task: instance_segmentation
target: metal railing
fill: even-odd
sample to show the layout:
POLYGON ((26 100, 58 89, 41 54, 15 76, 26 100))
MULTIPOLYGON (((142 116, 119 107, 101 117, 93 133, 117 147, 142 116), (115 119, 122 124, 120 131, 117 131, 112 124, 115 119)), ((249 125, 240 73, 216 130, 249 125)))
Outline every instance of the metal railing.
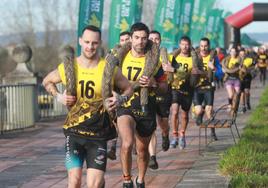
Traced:
POLYGON ((35 111, 34 106, 36 98, 34 94, 35 94, 35 85, 28 84, 24 84, 22 85, 10 85, 0 86, 0 105, 1 103, 0 114, 1 124, 0 128, 1 132, 29 127, 34 125, 35 119, 35 111))
MULTIPOLYGON (((38 85, 37 87, 38 95, 38 109, 39 119, 49 118, 53 118, 53 117, 65 115, 67 114, 67 107, 61 104, 51 95, 46 91, 42 85, 38 85)), ((62 84, 58 84, 57 87, 60 92, 63 93, 64 89, 65 89, 63 85, 62 84)))
MULTIPOLYGON (((65 115, 67 114, 67 110, 65 106, 59 103, 50 95, 49 95, 41 85, 27 84, 22 84, 18 85, 0 85, 0 132, 2 133, 8 131, 30 127, 34 125, 36 121, 46 118, 52 118, 52 117, 65 115)), ((57 85, 58 88, 62 93, 64 89, 62 85, 57 85)))

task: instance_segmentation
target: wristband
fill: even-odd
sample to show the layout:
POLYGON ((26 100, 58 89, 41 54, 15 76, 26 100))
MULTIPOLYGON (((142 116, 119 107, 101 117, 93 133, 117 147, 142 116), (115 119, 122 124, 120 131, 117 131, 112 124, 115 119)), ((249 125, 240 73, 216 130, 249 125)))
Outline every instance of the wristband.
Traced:
POLYGON ((121 95, 117 95, 116 97, 118 105, 119 106, 123 105, 123 104, 129 100, 129 97, 127 96, 121 95))

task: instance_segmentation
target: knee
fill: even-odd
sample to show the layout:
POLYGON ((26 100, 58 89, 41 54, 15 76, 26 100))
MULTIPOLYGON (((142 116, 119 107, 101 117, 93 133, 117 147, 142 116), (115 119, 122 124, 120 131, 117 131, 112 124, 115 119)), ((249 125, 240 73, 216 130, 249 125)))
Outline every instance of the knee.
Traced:
POLYGON ((141 147, 137 148, 137 154, 138 158, 143 159, 147 157, 148 155, 149 157, 149 154, 148 147, 141 147))
POLYGON ((72 188, 81 187, 81 176, 77 175, 69 175, 68 182, 68 187, 72 188))
POLYGON ((175 108, 171 108, 171 113, 173 117, 177 117, 178 113, 178 110, 175 108))
POLYGON ((93 179, 89 181, 87 181, 87 188, 102 188, 104 185, 104 180, 93 179))
POLYGON ((131 152, 133 147, 133 140, 125 140, 123 141, 122 139, 121 150, 123 152, 127 152, 125 153, 130 152, 131 152))
POLYGON ((189 118, 188 113, 189 112, 184 112, 182 113, 181 114, 181 118, 185 120, 188 120, 188 116, 189 118))
POLYGON ((197 106, 194 108, 195 112, 196 115, 200 115, 202 113, 202 109, 200 105, 200 107, 198 106, 197 106))

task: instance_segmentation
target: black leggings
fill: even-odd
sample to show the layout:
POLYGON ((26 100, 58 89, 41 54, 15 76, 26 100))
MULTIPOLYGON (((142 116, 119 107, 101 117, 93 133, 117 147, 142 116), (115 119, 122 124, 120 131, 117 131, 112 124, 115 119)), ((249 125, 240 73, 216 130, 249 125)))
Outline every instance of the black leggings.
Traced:
POLYGON ((266 78, 266 67, 261 67, 259 68, 260 72, 260 81, 261 83, 265 84, 266 78))

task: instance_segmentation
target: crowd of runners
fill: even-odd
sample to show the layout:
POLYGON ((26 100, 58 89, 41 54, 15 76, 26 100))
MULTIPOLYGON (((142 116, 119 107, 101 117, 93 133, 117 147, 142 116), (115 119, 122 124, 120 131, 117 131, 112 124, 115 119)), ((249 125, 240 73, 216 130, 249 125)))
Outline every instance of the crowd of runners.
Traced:
MULTIPOLYGON (((148 167, 154 170, 158 169, 156 150, 157 143, 156 128, 161 128, 162 150, 166 152, 170 149, 178 149, 182 150, 187 147, 187 129, 190 111, 194 114, 195 122, 198 127, 206 119, 210 119, 213 113, 214 92, 221 87, 225 87, 228 95, 225 102, 229 104, 228 112, 234 110, 234 106, 240 102, 241 113, 251 109, 250 100, 250 89, 252 80, 258 73, 260 77, 260 82, 265 85, 268 57, 265 47, 259 47, 257 52, 239 45, 233 46, 227 50, 219 48, 211 49, 209 38, 201 38, 198 47, 192 45, 191 40, 188 36, 180 37, 177 48, 171 53, 167 53, 166 49, 161 47, 161 34, 157 31, 151 30, 144 24, 139 22, 132 25, 130 31, 121 33, 119 37, 120 43, 108 52, 105 58, 99 55, 98 50, 101 46, 101 30, 94 26, 86 26, 78 40, 81 47, 81 55, 75 58, 73 68, 75 78, 76 94, 71 96, 68 92, 60 93, 57 89, 56 84, 61 82, 66 85, 69 79, 63 62, 43 79, 43 84, 47 91, 51 94, 60 102, 70 109, 63 127, 66 140, 66 157, 65 162, 68 173, 68 187, 80 187, 81 183, 83 162, 86 161, 87 171, 87 186, 91 188, 98 188, 105 187, 104 174, 106 170, 107 158, 114 160, 120 155, 122 174, 122 188, 133 188, 135 183, 138 188, 145 187, 145 176, 148 167), (105 69, 108 64, 117 64, 113 70, 111 84, 112 95, 104 100, 103 93, 103 80, 105 76, 105 69), (138 170, 137 174, 132 174, 132 161, 134 156, 136 157, 138 170), (112 119, 109 115, 113 113, 117 116, 112 119), (119 142, 121 147, 116 147, 119 142)), ((211 139, 217 140, 216 130, 211 128, 211 139)))

